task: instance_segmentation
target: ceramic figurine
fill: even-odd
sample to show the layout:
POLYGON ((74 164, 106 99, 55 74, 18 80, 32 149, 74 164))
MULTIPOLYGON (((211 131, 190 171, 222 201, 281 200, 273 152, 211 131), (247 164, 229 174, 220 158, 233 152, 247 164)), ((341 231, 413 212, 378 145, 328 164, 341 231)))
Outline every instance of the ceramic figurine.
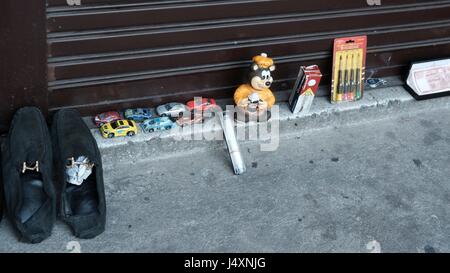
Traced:
POLYGON ((270 119, 270 110, 275 103, 275 98, 270 88, 273 82, 273 78, 271 74, 275 69, 274 61, 264 53, 253 58, 253 62, 249 76, 250 83, 241 85, 234 93, 234 101, 237 107, 237 113, 236 118, 240 120, 244 117, 246 122, 250 120, 259 121, 265 121, 270 119))

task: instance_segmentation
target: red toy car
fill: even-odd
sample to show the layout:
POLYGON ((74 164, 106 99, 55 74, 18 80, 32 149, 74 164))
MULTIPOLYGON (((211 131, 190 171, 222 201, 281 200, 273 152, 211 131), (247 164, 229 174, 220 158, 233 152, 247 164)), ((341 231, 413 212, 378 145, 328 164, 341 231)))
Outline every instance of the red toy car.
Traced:
POLYGON ((103 113, 102 113, 95 116, 94 118, 94 122, 97 127, 100 127, 107 123, 122 119, 122 118, 119 112, 115 111, 111 111, 103 113))
POLYGON ((191 112, 191 115, 185 115, 179 118, 178 118, 176 122, 178 126, 182 127, 196 123, 202 123, 204 120, 202 115, 200 114, 194 114, 194 112, 191 112))
POLYGON ((187 106, 191 111, 195 109, 195 110, 200 111, 205 111, 208 109, 217 105, 215 100, 211 98, 202 98, 201 100, 199 99, 195 99, 190 101, 186 103, 187 106))

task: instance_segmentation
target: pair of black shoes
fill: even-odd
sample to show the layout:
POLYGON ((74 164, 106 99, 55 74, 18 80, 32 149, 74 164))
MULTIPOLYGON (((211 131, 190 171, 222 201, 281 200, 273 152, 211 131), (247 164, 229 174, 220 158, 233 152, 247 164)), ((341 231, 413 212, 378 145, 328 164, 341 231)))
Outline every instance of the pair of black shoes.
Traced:
POLYGON ((101 158, 95 139, 77 111, 73 110, 62 110, 55 114, 50 134, 43 116, 39 109, 32 107, 24 107, 16 112, 11 125, 8 136, 2 146, 2 159, 3 185, 6 211, 22 241, 33 243, 38 243, 50 236, 57 215, 70 226, 75 236, 85 239, 92 238, 102 233, 105 228, 106 209, 101 158), (91 172, 89 176, 85 177, 81 184, 68 183, 70 176, 66 170, 73 168, 88 168, 91 172), (88 159, 85 167, 78 161, 80 157, 88 159))

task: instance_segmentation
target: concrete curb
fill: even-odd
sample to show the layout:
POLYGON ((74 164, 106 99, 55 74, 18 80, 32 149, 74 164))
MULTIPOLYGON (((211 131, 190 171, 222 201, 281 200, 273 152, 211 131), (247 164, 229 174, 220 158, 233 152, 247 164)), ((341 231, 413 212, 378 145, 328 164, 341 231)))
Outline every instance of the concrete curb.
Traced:
MULTIPOLYGON (((281 122, 297 119, 306 119, 318 115, 335 113, 339 113, 358 110, 369 107, 375 107, 385 105, 394 101, 401 102, 406 102, 414 100, 402 87, 392 87, 390 88, 382 89, 375 91, 367 92, 362 100, 355 102, 349 103, 331 104, 328 97, 320 97, 316 98, 310 112, 306 114, 292 114, 288 108, 287 103, 281 103, 279 104, 280 111, 278 120, 281 122)), ((100 149, 105 149, 122 145, 127 145, 131 143, 139 143, 148 141, 157 138, 162 138, 162 139, 175 137, 180 134, 174 130, 150 133, 142 133, 139 127, 139 133, 132 137, 127 137, 110 139, 106 139, 101 136, 98 129, 92 127, 91 131, 97 142, 100 149)), ((214 126, 204 126, 205 128, 201 132, 214 131, 210 128, 214 126)), ((245 126, 255 126, 252 123, 245 126)), ((205 125, 210 125, 207 120, 205 125)), ((89 126, 93 127, 90 123, 89 126)), ((242 126, 240 123, 238 126, 242 126)))
MULTIPOLYGON (((402 87, 398 86, 368 91, 362 100, 356 102, 335 104, 331 104, 328 97, 317 97, 309 113, 302 115, 295 115, 290 112, 286 103, 279 104, 279 118, 271 121, 279 123, 279 138, 299 137, 305 132, 332 126, 336 127, 363 122, 369 122, 375 119, 384 119, 399 114, 406 113, 406 110, 427 111, 436 108, 450 106, 450 98, 443 98, 426 101, 417 101, 402 87)), ((119 164, 131 164, 176 158, 178 156, 194 155, 203 152, 226 148, 224 141, 193 140, 189 129, 182 132, 175 130, 145 134, 141 133, 129 138, 103 139, 97 129, 91 129, 102 153, 105 169, 114 167, 119 164), (190 140, 178 141, 174 139, 183 137, 190 140)), ((221 136, 221 128, 215 120, 207 120, 199 132, 203 134, 215 132, 221 136)), ((242 150, 249 145, 257 145, 265 141, 246 141, 239 141, 242 150)), ((245 124, 237 123, 237 126, 245 126, 247 131, 257 124, 245 124)))
MULTIPOLYGON (((285 103, 280 104, 279 127, 279 140, 290 138, 301 138, 305 133, 329 127, 338 127, 370 122, 375 120, 388 119, 397 115, 406 115, 413 112, 430 111, 442 108, 450 107, 450 97, 446 97, 424 101, 417 101, 402 87, 398 86, 368 91, 361 101, 349 103, 331 104, 328 97, 317 97, 309 113, 304 115, 295 115, 291 113, 285 103)), ((103 139, 97 129, 92 129, 93 134, 98 143, 102 156, 105 170, 115 168, 121 165, 138 164, 145 164, 161 160, 176 161, 176 157, 191 156, 195 161, 195 156, 205 152, 212 153, 220 152, 227 156, 225 142, 221 140, 193 140, 189 130, 182 132, 169 131, 146 134, 142 133, 129 138, 103 139), (184 137, 189 140, 175 141, 176 137, 180 138, 184 137)), ((210 120, 205 122, 205 127, 201 130, 201 134, 216 132, 218 136, 222 134, 219 124, 213 125, 210 120)), ((256 145, 264 144, 264 140, 257 141, 251 140, 238 140, 242 151, 256 145)), ((237 126, 246 126, 247 133, 256 124, 242 124, 238 123, 237 126)))

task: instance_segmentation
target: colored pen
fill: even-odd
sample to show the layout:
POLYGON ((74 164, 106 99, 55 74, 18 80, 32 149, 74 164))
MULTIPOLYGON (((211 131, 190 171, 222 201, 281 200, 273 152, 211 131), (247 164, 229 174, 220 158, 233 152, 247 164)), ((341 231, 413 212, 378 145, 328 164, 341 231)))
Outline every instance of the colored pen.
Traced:
POLYGON ((348 68, 349 62, 349 55, 346 55, 345 71, 344 74, 344 96, 343 100, 346 101, 348 100, 349 84, 349 79, 348 81, 349 73, 349 66, 348 68))
POLYGON ((355 76, 356 78, 355 71, 355 67, 354 62, 356 58, 354 56, 353 51, 351 55, 350 70, 350 88, 348 96, 348 100, 352 101, 354 100, 355 86, 355 76))
POLYGON ((361 63, 360 58, 360 54, 358 51, 357 58, 356 75, 356 99, 360 99, 361 97, 361 76, 362 78, 360 66, 361 63))
POLYGON ((338 79, 336 101, 341 101, 342 99, 342 95, 344 87, 344 83, 342 77, 343 63, 343 59, 341 54, 339 61, 338 79))

